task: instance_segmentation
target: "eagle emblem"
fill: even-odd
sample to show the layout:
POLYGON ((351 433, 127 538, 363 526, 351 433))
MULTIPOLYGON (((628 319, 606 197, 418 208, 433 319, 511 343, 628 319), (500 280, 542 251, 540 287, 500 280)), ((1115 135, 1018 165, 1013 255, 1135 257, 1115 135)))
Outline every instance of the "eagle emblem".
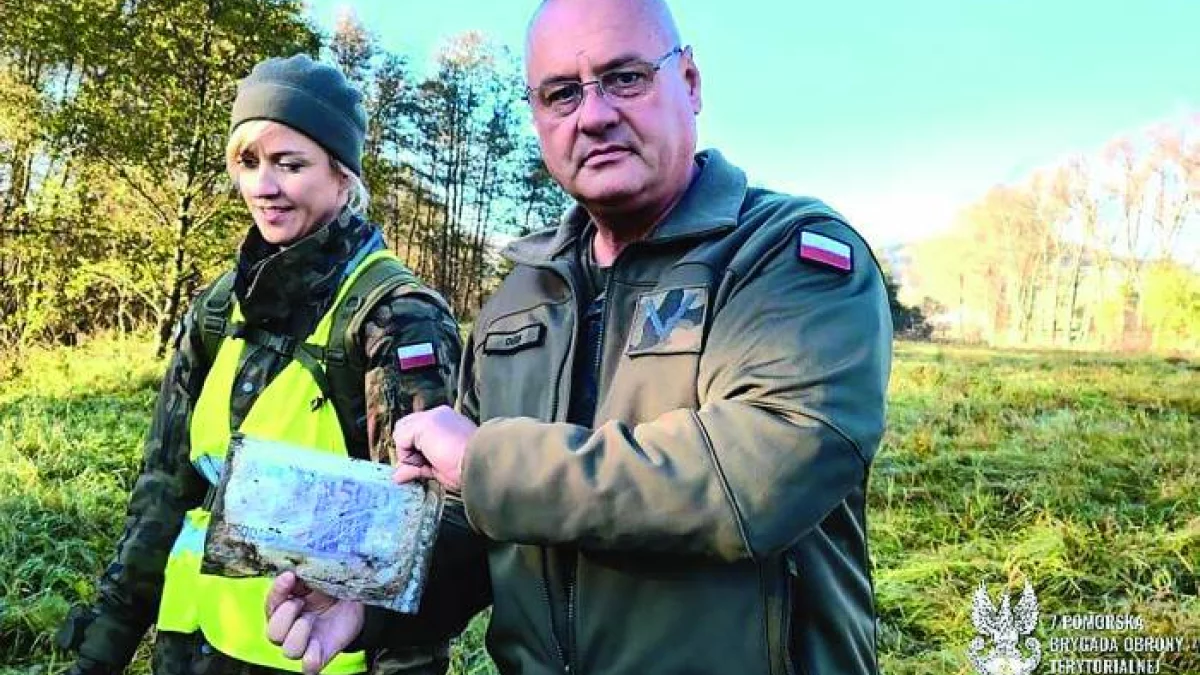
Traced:
POLYGON ((974 594, 971 615, 977 635, 970 644, 968 657, 980 675, 1028 675, 1034 671, 1041 659, 1040 642, 1031 636, 1024 639, 1024 646, 1030 652, 1027 658, 1018 647, 1018 641, 1021 636, 1030 635, 1037 627, 1039 612, 1038 602, 1030 583, 1026 579, 1024 588, 1014 609, 1010 605, 1010 596, 1002 591, 999 609, 995 606, 982 581, 974 594), (990 650, 985 649, 989 640, 995 644, 990 650))

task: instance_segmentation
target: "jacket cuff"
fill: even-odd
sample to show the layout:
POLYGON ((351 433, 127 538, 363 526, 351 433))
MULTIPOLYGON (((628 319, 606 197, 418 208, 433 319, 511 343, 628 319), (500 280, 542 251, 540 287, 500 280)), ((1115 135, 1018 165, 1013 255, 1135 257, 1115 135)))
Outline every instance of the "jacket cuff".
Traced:
POLYGON ((487 537, 485 529, 488 513, 487 497, 493 492, 486 483, 490 478, 487 466, 489 462, 486 455, 499 446, 496 439, 489 440, 495 428, 518 421, 514 418, 499 418, 486 421, 480 424, 468 442, 464 452, 460 474, 460 488, 458 496, 462 503, 462 513, 461 520, 472 533, 487 537))
POLYGON ((122 671, 130 663, 145 632, 145 627, 130 626, 114 617, 90 607, 77 606, 71 610, 55 637, 56 644, 63 650, 78 652, 79 658, 76 668, 82 673, 95 674, 122 671))
POLYGON ((459 469, 459 479, 460 483, 457 498, 462 502, 462 521, 471 532, 477 534, 483 533, 471 516, 469 504, 470 481, 468 479, 473 461, 478 451, 478 442, 484 425, 479 425, 476 431, 468 441, 462 457, 459 469))

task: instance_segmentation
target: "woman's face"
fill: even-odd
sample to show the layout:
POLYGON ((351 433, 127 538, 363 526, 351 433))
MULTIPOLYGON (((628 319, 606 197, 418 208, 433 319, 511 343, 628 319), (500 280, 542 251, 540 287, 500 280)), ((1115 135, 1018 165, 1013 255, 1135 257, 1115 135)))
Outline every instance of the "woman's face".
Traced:
POLYGON ((269 243, 283 245, 291 244, 332 219, 344 204, 347 197, 348 179, 334 167, 328 153, 308 137, 284 125, 271 122, 255 140, 246 146, 238 157, 235 171, 238 188, 262 237, 269 243))

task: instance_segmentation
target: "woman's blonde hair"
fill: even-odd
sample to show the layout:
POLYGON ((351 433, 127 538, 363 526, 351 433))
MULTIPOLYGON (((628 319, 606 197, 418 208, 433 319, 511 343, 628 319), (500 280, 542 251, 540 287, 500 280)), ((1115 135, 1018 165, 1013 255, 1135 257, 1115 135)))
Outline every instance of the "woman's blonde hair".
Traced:
MULTIPOLYGON (((231 178, 236 182, 239 166, 238 161, 245 150, 251 146, 274 124, 279 124, 270 120, 251 120, 238 125, 229 136, 225 151, 226 169, 231 178)), ((361 178, 348 169, 345 165, 326 151, 332 168, 347 178, 349 183, 346 207, 354 215, 365 215, 369 202, 369 193, 361 178)))

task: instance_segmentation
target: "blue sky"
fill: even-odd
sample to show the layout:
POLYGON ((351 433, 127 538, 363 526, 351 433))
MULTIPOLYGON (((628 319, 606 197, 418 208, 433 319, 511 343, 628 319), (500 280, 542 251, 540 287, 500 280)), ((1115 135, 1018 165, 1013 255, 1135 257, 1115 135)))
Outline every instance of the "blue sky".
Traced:
MULTIPOLYGON (((701 147, 716 147, 747 171, 752 181, 774 189, 820 197, 839 209, 877 246, 913 241, 949 225, 957 211, 997 183, 1015 180, 1077 152, 1094 152, 1115 136, 1200 111, 1200 3, 1193 0, 930 0, 825 2, 757 0, 673 0, 672 5, 685 42, 692 45, 703 77, 705 108, 700 119, 701 147)), ((410 55, 420 67, 448 36, 477 29, 520 52, 526 19, 537 3, 533 0, 310 0, 310 14, 321 26, 331 27, 341 8, 350 7, 386 48, 410 55)))

